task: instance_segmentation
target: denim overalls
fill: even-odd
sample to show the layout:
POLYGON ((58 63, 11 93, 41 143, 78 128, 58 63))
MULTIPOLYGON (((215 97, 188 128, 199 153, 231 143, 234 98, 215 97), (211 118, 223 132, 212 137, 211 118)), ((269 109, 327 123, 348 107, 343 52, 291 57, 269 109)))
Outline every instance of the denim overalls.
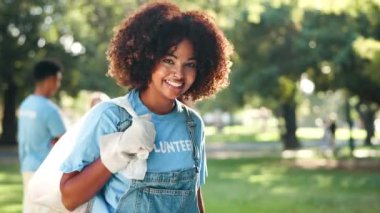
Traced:
MULTIPOLYGON (((168 172, 147 172, 143 180, 131 180, 128 190, 123 194, 118 203, 116 210, 117 213, 169 213, 173 212, 190 213, 195 213, 199 212, 197 198, 197 193, 199 169, 199 160, 200 156, 199 149, 195 141, 195 123, 191 117, 188 109, 184 105, 182 108, 186 115, 186 123, 189 135, 193 145, 193 156, 195 168, 180 171, 168 172)), ((97 209, 91 209, 97 211, 97 209)))

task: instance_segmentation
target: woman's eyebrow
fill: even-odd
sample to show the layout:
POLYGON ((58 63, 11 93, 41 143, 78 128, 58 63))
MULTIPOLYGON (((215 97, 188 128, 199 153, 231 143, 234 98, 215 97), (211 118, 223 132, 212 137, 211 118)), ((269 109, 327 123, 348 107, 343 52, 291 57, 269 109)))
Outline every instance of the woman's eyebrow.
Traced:
POLYGON ((175 58, 176 60, 178 57, 172 53, 168 53, 167 56, 170 56, 175 58))
MULTIPOLYGON (((170 54, 167 54, 167 56, 170 56, 176 58, 174 59, 178 59, 178 57, 172 53, 168 53, 170 54)), ((193 55, 191 58, 187 59, 188 61, 191 60, 196 60, 196 59, 193 55)))

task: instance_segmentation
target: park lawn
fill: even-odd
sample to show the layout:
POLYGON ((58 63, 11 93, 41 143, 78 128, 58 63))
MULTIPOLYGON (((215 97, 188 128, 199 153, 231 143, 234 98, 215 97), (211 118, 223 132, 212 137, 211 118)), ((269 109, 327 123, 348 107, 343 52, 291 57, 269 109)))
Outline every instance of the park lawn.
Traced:
POLYGON ((301 213, 306 212, 310 213, 317 212, 347 213, 362 212, 370 213, 380 212, 380 173, 372 171, 353 171, 331 170, 317 169, 319 170, 305 170, 287 166, 289 162, 285 164, 285 160, 273 159, 239 159, 235 160, 208 160, 209 174, 205 185, 202 189, 203 194, 207 211, 213 213, 248 212, 261 212, 272 213, 282 212, 301 213))
MULTIPOLYGON (((257 212, 312 212, 364 212, 368 213, 375 212, 380 212, 380 174, 372 171, 350 171, 328 170, 305 170, 289 167, 285 160, 266 158, 253 159, 219 160, 208 159, 208 169, 209 175, 202 190, 207 212, 213 213, 234 212, 244 213, 257 212)), ((0 212, 21 212, 22 189, 21 180, 17 164, 0 164, 0 212)))
POLYGON ((21 203, 22 201, 22 178, 20 174, 18 164, 12 163, 14 164, 9 164, 1 163, 0 166, 0 212, 22 212, 22 207, 21 203))

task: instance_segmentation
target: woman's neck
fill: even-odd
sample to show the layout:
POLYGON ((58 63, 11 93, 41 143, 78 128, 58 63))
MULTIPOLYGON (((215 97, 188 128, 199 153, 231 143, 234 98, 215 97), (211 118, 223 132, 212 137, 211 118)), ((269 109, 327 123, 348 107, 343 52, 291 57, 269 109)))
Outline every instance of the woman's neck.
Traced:
POLYGON ((147 108, 154 113, 157 114, 163 115, 164 114, 170 113, 173 109, 175 105, 175 101, 174 100, 166 99, 159 95, 156 95, 151 93, 146 90, 142 91, 140 91, 140 99, 147 108))

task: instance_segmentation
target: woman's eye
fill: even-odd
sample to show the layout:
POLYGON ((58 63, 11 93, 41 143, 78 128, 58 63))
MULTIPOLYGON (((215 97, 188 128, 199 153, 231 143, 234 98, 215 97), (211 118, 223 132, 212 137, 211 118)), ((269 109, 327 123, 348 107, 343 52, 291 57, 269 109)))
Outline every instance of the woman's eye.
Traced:
POLYGON ((190 62, 192 63, 187 63, 186 66, 192 68, 196 68, 196 63, 194 62, 190 62))
POLYGON ((162 61, 165 63, 173 65, 174 63, 174 61, 173 60, 168 58, 164 58, 162 61))

